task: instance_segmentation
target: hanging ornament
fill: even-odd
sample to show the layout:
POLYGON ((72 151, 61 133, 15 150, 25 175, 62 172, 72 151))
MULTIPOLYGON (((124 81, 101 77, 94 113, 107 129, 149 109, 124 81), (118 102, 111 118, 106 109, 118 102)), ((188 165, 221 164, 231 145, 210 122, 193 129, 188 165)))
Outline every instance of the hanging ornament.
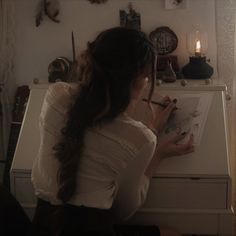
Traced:
POLYGON ((136 12, 133 7, 132 3, 129 3, 128 6, 129 11, 128 13, 124 10, 120 10, 120 26, 134 29, 139 30, 141 30, 141 17, 140 13, 136 12))
POLYGON ((40 0, 37 8, 36 21, 36 26, 38 27, 41 23, 43 20, 43 16, 45 15, 54 22, 58 23, 61 21, 56 18, 59 14, 60 4, 59 5, 59 0, 40 0))

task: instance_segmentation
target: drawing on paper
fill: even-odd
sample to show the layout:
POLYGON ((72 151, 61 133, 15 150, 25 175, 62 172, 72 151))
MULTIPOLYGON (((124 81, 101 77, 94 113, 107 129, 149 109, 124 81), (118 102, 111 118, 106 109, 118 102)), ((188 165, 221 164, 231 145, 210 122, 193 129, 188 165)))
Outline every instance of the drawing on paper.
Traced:
POLYGON ((199 98, 197 97, 191 97, 187 99, 181 98, 178 99, 178 108, 174 113, 174 114, 170 119, 166 128, 164 131, 166 134, 172 131, 178 129, 176 128, 181 128, 181 132, 186 132, 188 133, 191 129, 192 123, 194 118, 200 116, 201 112, 202 111, 198 110, 199 98))
MULTIPOLYGON (((192 134, 194 135, 194 145, 199 145, 203 134, 205 125, 207 118, 213 95, 209 93, 199 93, 197 94, 181 94, 183 95, 178 94, 174 95, 174 98, 177 98, 177 109, 174 114, 169 120, 161 135, 160 139, 179 128, 181 129, 181 133, 186 132, 187 134, 184 139, 179 142, 184 143, 189 139, 189 135, 192 134)), ((151 112, 147 107, 147 103, 142 102, 136 109, 134 116, 134 118, 141 121, 146 124, 147 124, 151 117, 151 112)), ((159 98, 153 99, 154 102, 158 102, 160 99, 160 95, 159 98)))
POLYGON ((205 126, 207 118, 213 95, 209 93, 201 93, 197 94, 190 94, 180 95, 178 98, 177 107, 180 108, 176 110, 174 115, 170 119, 168 123, 163 132, 163 136, 168 135, 168 133, 174 130, 179 127, 181 130, 181 132, 186 132, 187 134, 184 139, 179 142, 184 143, 189 139, 189 135, 192 134, 194 135, 194 145, 199 145, 201 141, 205 126))

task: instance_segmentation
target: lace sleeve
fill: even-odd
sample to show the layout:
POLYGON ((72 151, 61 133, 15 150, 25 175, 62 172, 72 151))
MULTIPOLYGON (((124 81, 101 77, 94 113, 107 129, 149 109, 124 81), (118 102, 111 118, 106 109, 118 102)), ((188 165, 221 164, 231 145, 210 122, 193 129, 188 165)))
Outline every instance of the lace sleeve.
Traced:
POLYGON ((137 156, 127 167, 120 175, 118 182, 118 188, 116 196, 114 203, 114 209, 117 216, 121 219, 126 219, 133 215, 138 208, 144 203, 149 186, 149 180, 144 174, 145 170, 152 158, 155 150, 156 142, 151 142, 144 145, 141 149, 137 156))

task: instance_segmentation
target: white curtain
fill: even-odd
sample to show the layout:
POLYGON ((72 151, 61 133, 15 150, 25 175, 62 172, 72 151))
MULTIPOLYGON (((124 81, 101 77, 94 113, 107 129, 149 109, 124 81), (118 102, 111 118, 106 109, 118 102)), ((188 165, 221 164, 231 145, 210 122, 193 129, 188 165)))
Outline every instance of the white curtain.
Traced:
POLYGON ((229 125, 230 143, 230 148, 232 171, 232 175, 234 182, 234 187, 233 185, 234 193, 234 200, 236 200, 236 137, 236 81, 236 29, 236 0, 216 0, 216 26, 217 46, 217 50, 218 72, 219 78, 223 80, 226 84, 228 88, 229 93, 231 96, 231 100, 227 102, 228 114, 229 125))
POLYGON ((7 150, 8 140, 9 135, 11 118, 12 108, 12 85, 15 84, 15 79, 13 71, 14 70, 13 65, 14 56, 15 48, 15 36, 14 34, 15 30, 14 15, 15 17, 14 10, 14 0, 0 0, 0 159, 5 159, 7 150))

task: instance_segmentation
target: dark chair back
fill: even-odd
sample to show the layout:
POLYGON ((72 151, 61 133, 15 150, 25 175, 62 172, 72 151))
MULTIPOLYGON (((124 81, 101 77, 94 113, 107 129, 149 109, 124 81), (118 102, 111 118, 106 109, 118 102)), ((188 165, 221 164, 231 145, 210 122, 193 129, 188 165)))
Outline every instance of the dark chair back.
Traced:
POLYGON ((29 218, 22 207, 12 194, 4 187, 0 185, 0 235, 3 236, 7 236, 18 235, 27 236, 32 235, 32 224, 29 218))
POLYGON ((35 210, 35 214, 33 220, 34 236, 57 236, 61 235, 60 230, 61 232, 61 227, 64 223, 62 217, 63 216, 62 207, 53 205, 48 202, 38 198, 37 203, 36 209, 35 210))
POLYGON ((76 236, 80 235, 87 236, 96 236, 100 235, 105 236, 114 236, 109 222, 111 218, 109 211, 100 209, 90 208, 85 207, 81 206, 79 207, 67 204, 57 206, 53 205, 48 202, 41 199, 38 199, 37 205, 33 222, 33 226, 36 231, 35 236, 76 236))

